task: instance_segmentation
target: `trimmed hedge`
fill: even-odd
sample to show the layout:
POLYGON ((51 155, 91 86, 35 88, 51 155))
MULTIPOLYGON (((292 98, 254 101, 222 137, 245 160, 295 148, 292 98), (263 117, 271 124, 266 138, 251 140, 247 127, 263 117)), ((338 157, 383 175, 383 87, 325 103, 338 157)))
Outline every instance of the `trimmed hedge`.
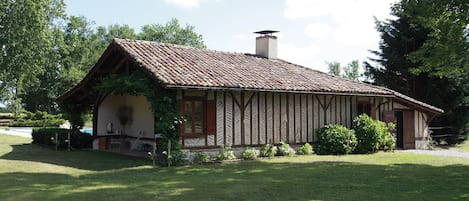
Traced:
POLYGON ((352 152, 357 144, 357 140, 354 134, 354 131, 347 128, 341 125, 330 124, 324 127, 317 130, 318 136, 318 145, 314 146, 314 150, 317 154, 321 155, 330 154, 347 154, 352 152))
POLYGON ((26 111, 25 110, 20 117, 11 122, 10 122, 9 126, 14 127, 57 127, 62 124, 66 121, 63 119, 61 113, 56 115, 45 112, 38 111, 34 113, 26 111))
MULTIPOLYGON (((59 148, 68 148, 68 142, 67 144, 69 129, 57 128, 37 128, 33 130, 32 135, 33 143, 45 145, 50 146, 55 146, 54 139, 56 134, 58 134, 58 138, 59 148)), ((72 132, 70 137, 71 147, 78 149, 87 148, 91 148, 93 139, 91 135, 77 131, 72 132)))

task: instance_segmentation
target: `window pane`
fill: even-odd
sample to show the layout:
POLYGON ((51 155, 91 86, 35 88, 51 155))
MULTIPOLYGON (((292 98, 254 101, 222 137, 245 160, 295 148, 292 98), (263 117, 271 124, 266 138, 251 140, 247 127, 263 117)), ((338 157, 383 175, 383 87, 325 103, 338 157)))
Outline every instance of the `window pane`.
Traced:
POLYGON ((185 117, 184 115, 185 120, 184 127, 184 132, 187 133, 192 133, 192 102, 190 101, 185 101, 184 105, 184 109, 185 117))
POLYGON ((194 116, 193 114, 194 119, 193 119, 195 126, 195 131, 196 133, 200 133, 202 132, 203 120, 202 122, 203 116, 203 105, 201 101, 195 101, 194 104, 194 116))

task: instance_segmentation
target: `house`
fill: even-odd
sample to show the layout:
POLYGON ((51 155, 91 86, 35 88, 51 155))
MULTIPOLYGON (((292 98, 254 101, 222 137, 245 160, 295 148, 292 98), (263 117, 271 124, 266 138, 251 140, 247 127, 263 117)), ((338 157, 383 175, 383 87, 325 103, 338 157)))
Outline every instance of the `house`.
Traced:
POLYGON ((147 41, 114 39, 105 51, 97 63, 80 83, 59 98, 59 102, 72 99, 81 104, 91 105, 93 109, 93 134, 95 138, 94 149, 111 149, 113 145, 112 137, 126 135, 127 148, 134 149, 143 142, 154 140, 154 120, 148 100, 142 96, 100 94, 95 88, 100 79, 111 74, 140 70, 166 90, 176 93, 180 111, 186 120, 179 129, 180 142, 186 149, 206 149, 217 148, 221 145, 230 145, 234 147, 257 146, 269 143, 277 144, 282 140, 291 144, 313 143, 317 141, 316 129, 331 123, 351 127, 353 118, 365 112, 373 118, 397 123, 397 146, 404 149, 426 149, 429 136, 428 126, 433 117, 443 112, 442 110, 386 88, 340 78, 277 58, 277 37, 272 35, 273 31, 261 31, 256 39, 256 54, 230 53, 147 41), (133 112, 132 125, 121 126, 115 113, 125 105, 132 107, 133 112))

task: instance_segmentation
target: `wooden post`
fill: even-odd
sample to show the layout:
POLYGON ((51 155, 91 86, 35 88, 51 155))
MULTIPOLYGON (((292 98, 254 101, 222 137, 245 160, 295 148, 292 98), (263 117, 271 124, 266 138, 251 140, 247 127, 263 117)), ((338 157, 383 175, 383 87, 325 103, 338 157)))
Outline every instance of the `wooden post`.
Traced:
POLYGON ((171 159, 172 161, 171 154, 171 141, 169 138, 168 143, 168 148, 167 157, 168 161, 167 159, 168 163, 168 167, 172 166, 171 165, 171 159))
POLYGON ((71 128, 68 132, 68 150, 70 153, 71 149, 71 128))
POLYGON ((59 143, 58 137, 58 133, 55 133, 55 149, 57 152, 58 148, 58 141, 59 143))
POLYGON ((154 141, 153 150, 151 154, 153 165, 154 168, 156 165, 156 153, 157 147, 156 147, 157 145, 156 140, 156 136, 154 136, 154 141))

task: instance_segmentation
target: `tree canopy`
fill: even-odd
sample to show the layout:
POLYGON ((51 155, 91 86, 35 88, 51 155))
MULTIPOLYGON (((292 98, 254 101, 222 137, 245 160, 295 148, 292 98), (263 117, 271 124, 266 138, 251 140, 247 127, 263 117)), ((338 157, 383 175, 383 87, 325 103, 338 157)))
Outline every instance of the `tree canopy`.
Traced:
POLYGON ((205 48, 202 35, 196 33, 192 25, 180 26, 178 19, 172 19, 165 24, 154 24, 144 25, 139 33, 129 26, 116 24, 107 26, 95 26, 94 22, 82 16, 66 16, 65 11, 65 3, 61 0, 2 0, 0 4, 0 67, 0 101, 4 101, 19 114, 21 106, 30 111, 37 111, 58 112, 58 107, 54 99, 65 92, 80 81, 97 61, 105 49, 114 38, 138 39, 192 46, 199 48, 205 48))
POLYGON ((330 62, 326 62, 327 66, 328 64, 329 73, 336 76, 345 78, 356 81, 360 81, 358 80, 363 77, 363 74, 360 74, 359 70, 360 68, 359 62, 358 60, 354 60, 349 63, 346 66, 342 67, 340 63, 336 61, 330 62))
POLYGON ((369 60, 366 64, 368 74, 376 84, 393 89, 416 99, 432 104, 445 110, 445 114, 438 116, 433 120, 431 125, 451 127, 455 142, 459 135, 466 134, 465 128, 469 122, 469 100, 467 96, 469 89, 469 65, 469 39, 468 35, 469 13, 469 5, 467 1, 457 0, 430 0, 426 1, 408 0, 402 0, 391 7, 391 14, 397 18, 377 22, 376 28, 381 34, 380 50, 371 52, 378 57, 369 60))

